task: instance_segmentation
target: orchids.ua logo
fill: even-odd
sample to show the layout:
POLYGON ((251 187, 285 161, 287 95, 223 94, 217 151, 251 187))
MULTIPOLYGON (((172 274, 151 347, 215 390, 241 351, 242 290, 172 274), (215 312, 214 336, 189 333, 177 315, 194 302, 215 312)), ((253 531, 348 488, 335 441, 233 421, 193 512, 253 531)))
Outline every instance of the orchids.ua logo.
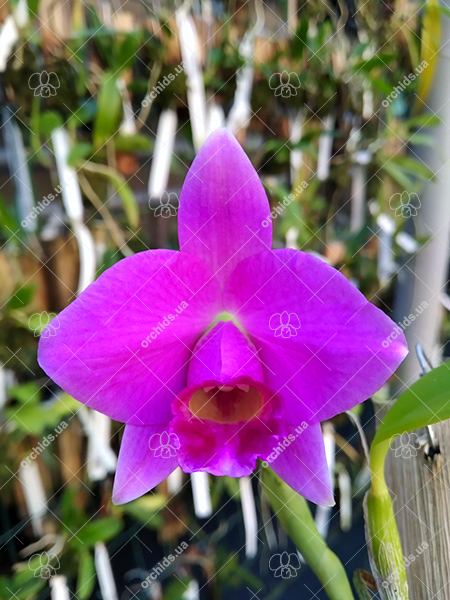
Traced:
POLYGON ((421 206, 420 199, 416 193, 409 193, 405 191, 402 193, 397 193, 392 195, 389 202, 390 208, 395 211, 395 216, 398 217, 400 216, 406 219, 412 216, 417 216, 418 210, 421 206))
POLYGON ((40 577, 44 579, 48 579, 56 574, 56 572, 60 565, 58 557, 53 553, 49 553, 45 551, 40 554, 36 554, 30 557, 28 564, 30 570, 34 572, 34 577, 40 577))
POLYGON ((165 458, 175 457, 180 446, 180 442, 178 436, 174 433, 169 433, 165 431, 160 434, 156 434, 152 435, 149 441, 149 448, 154 452, 154 456, 157 457, 165 458))
POLYGON ((289 73, 285 70, 281 73, 273 73, 269 80, 269 88, 275 91, 275 96, 280 96, 287 98, 297 95, 297 91, 301 86, 300 79, 296 73, 289 73))
POLYGON ((33 447, 31 452, 21 462, 22 468, 25 468, 45 450, 57 437, 63 431, 68 427, 68 423, 66 421, 62 421, 60 425, 55 428, 54 433, 50 433, 41 440, 37 445, 33 447))
POLYGON ((391 102, 397 98, 417 77, 419 75, 430 65, 427 61, 424 60, 416 67, 414 72, 404 76, 403 80, 399 81, 392 91, 382 102, 383 107, 387 108, 391 102))
POLYGON ((304 421, 298 426, 294 429, 294 433, 290 433, 284 437, 284 439, 278 443, 278 445, 273 448, 271 453, 267 456, 266 460, 262 461, 261 464, 263 468, 267 468, 271 463, 275 461, 282 452, 292 444, 295 440, 302 432, 308 428, 308 423, 304 421))
POLYGON ((269 327, 274 333, 275 337, 289 338, 297 335, 297 331, 301 326, 298 314, 285 312, 273 314, 269 321, 269 327))
POLYGON ((57 74, 53 72, 49 73, 45 70, 40 73, 33 73, 30 77, 28 83, 30 89, 34 91, 34 96, 39 96, 46 98, 57 94, 56 90, 60 87, 60 83, 57 74))
POLYGON ((147 94, 141 103, 143 107, 147 107, 151 105, 158 95, 172 83, 179 74, 183 72, 185 65, 183 61, 175 68, 175 71, 167 74, 152 88, 152 91, 147 94))
POLYGON ((175 217, 177 213, 179 206, 179 200, 177 195, 173 192, 169 193, 165 191, 161 194, 152 196, 149 200, 149 206, 151 210, 153 210, 156 217, 160 216, 164 218, 175 217))
POLYGON ((393 341, 395 339, 400 336, 403 331, 413 322, 414 322, 419 315, 430 305, 424 300, 421 304, 416 307, 415 312, 410 314, 406 316, 394 326, 393 330, 382 343, 383 348, 388 348, 393 341))
POLYGON ((279 215, 293 202, 296 200, 296 199, 309 185, 307 181, 303 181, 299 184, 298 184, 288 196, 283 196, 283 200, 279 201, 277 205, 272 208, 270 214, 270 218, 264 219, 261 224, 265 228, 269 226, 271 220, 273 221, 279 215))
POLYGON ((148 588, 151 583, 156 581, 159 575, 160 575, 175 561, 177 557, 181 555, 189 546, 186 541, 182 541, 175 550, 175 554, 170 554, 165 557, 151 570, 149 575, 146 578, 140 585, 144 588, 148 588))
MULTIPOLYGON (((421 446, 420 441, 418 435, 414 432, 403 432, 399 439, 400 443, 395 449, 395 457, 409 458, 417 456, 417 452, 421 446)), ((397 439, 397 436, 393 436, 390 441, 390 445, 392 446, 395 439, 397 439)))
POLYGON ((42 201, 38 202, 33 208, 27 216, 21 221, 21 226, 26 229, 32 222, 35 219, 43 212, 48 205, 56 199, 56 198, 69 184, 72 178, 72 177, 67 181, 62 182, 54 188, 54 193, 50 193, 46 196, 43 197, 42 201))
POLYGON ((31 331, 33 331, 35 337, 41 336, 45 338, 51 337, 56 335, 57 331, 60 327, 60 323, 58 318, 55 313, 47 313, 45 310, 44 312, 31 315, 28 322, 28 326, 31 331))
POLYGON ((275 578, 279 578, 288 579, 297 575, 297 571, 301 568, 301 564, 298 555, 294 553, 288 553, 285 551, 281 554, 276 554, 271 557, 269 561, 269 567, 274 573, 275 578))
POLYGON ((381 542, 379 554, 381 561, 389 567, 390 575, 382 582, 382 586, 386 589, 392 586, 394 586, 398 588, 401 583, 400 578, 400 574, 404 574, 409 566, 429 547, 428 543, 424 541, 410 555, 401 557, 401 553, 395 550, 391 542, 381 542))

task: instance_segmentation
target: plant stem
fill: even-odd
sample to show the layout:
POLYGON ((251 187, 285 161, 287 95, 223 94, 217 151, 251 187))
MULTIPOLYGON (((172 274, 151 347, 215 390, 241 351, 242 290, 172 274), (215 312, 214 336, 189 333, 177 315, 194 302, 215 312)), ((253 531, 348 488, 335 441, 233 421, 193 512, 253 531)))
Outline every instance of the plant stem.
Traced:
POLYGON ((328 547, 318 531, 306 500, 285 483, 269 468, 264 468, 262 474, 262 480, 272 508, 283 527, 293 541, 308 564, 321 582, 330 600, 353 600, 354 598, 344 567, 338 558, 328 547))
POLYGON ((371 476, 371 488, 365 497, 364 510, 367 529, 366 533, 369 555, 371 559, 373 573, 377 582, 381 598, 398 598, 398 600, 409 600, 408 588, 402 548, 396 522, 391 498, 385 482, 384 467, 386 456, 390 446, 390 439, 372 443, 370 454, 371 476))
POLYGON ((88 198, 102 217, 106 226, 109 230, 112 238, 117 246, 124 256, 130 256, 134 254, 127 244, 124 236, 120 228, 116 223, 106 206, 101 200, 94 190, 85 176, 80 173, 79 180, 83 191, 88 198))

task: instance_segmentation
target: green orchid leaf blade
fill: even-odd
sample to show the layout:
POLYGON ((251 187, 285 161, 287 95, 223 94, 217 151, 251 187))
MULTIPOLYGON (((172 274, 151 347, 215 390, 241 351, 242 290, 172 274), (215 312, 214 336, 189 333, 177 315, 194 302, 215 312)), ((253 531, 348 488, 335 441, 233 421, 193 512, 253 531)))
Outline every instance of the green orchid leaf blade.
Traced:
POLYGON ((117 78, 111 73, 106 72, 103 76, 98 95, 97 104, 97 112, 94 123, 94 129, 93 134, 94 146, 97 150, 104 146, 114 135, 117 131, 122 110, 122 99, 117 84, 117 78))
POLYGON ((450 418, 450 365, 445 363, 421 378, 402 394, 386 414, 379 427, 373 442, 373 446, 403 433, 433 424, 450 418))
POLYGON ((85 551, 80 554, 77 582, 76 598, 79 600, 88 600, 91 596, 95 586, 96 580, 96 573, 94 559, 92 555, 89 551, 85 551))

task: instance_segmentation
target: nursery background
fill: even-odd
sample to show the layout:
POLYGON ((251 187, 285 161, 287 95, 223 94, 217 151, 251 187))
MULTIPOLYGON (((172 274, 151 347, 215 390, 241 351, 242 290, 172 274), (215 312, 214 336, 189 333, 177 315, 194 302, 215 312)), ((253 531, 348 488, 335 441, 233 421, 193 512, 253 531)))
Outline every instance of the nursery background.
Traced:
MULTIPOLYGON (((240 479, 175 473, 147 495, 119 507, 111 503, 111 490, 123 426, 75 401, 51 381, 37 365, 37 343, 46 324, 46 335, 58 334, 58 313, 106 269, 131 254, 152 248, 177 248, 177 215, 181 185, 194 158, 210 132, 225 126, 237 137, 261 178, 271 205, 275 248, 290 247, 314 254, 341 271, 373 303, 389 315, 406 335, 411 353, 387 385, 370 400, 322 425, 337 504, 332 508, 310 506, 318 532, 340 558, 359 598, 380 598, 364 530, 363 499, 371 481, 367 452, 378 423, 395 397, 447 356, 450 331, 448 283, 450 216, 450 6, 435 0, 419 2, 408 0, 190 0, 8 0, 0 6, 0 283, 0 599, 223 600, 324 599, 327 593, 274 516, 260 475, 240 479)), ((411 599, 450 599, 450 426, 447 422, 400 435, 390 449, 385 471, 401 538, 411 599)))

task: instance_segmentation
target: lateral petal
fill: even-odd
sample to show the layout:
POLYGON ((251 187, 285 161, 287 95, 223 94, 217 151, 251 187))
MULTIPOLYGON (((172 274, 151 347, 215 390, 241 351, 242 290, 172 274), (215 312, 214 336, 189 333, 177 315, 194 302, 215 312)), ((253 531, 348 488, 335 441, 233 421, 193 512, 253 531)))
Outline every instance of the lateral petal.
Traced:
POLYGON ((220 289, 206 265, 188 254, 165 250, 143 252, 122 260, 104 273, 73 302, 56 317, 60 326, 55 335, 41 336, 38 355, 39 364, 54 381, 76 399, 116 420, 140 425, 165 422, 171 419, 170 401, 185 386, 190 353, 197 340, 221 309, 220 289))
POLYGON ((227 284, 224 294, 224 306, 237 320, 249 335, 259 353, 264 368, 265 382, 285 398, 287 414, 304 413, 310 423, 323 421, 364 401, 377 391, 393 373, 407 354, 406 340, 399 327, 385 314, 373 305, 339 272, 315 257, 299 251, 286 249, 261 253, 239 264, 227 284), (273 330, 273 315, 289 313, 289 325, 297 335, 277 335, 273 330))

